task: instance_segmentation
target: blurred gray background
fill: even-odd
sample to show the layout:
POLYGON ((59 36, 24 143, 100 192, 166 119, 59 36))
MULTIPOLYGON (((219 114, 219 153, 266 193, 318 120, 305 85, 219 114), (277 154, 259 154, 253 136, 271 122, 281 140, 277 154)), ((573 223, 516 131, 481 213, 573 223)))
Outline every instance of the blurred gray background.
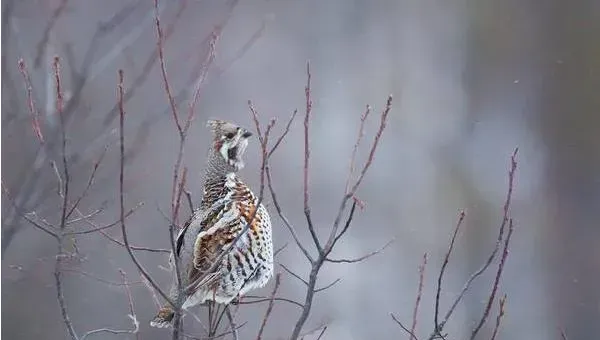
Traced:
MULTIPOLYGON (((468 214, 449 267, 441 302, 444 310, 472 271, 478 268, 493 247, 505 197, 509 157, 515 147, 520 147, 512 216, 517 224, 501 290, 509 296, 499 339, 558 339, 563 328, 571 340, 591 339, 600 334, 600 20, 599 1, 475 0, 422 0, 370 1, 348 0, 283 0, 231 1, 189 0, 160 2, 162 27, 174 30, 165 43, 167 69, 182 112, 186 113, 188 95, 207 50, 206 39, 215 27, 222 28, 215 59, 202 92, 185 157, 189 171, 189 187, 198 201, 208 140, 205 119, 222 118, 252 127, 246 101, 251 98, 264 119, 278 117, 277 133, 294 108, 304 111, 305 61, 311 60, 313 80, 312 187, 313 218, 320 235, 327 235, 344 188, 349 159, 363 108, 369 103, 376 109, 367 126, 367 138, 359 156, 363 161, 388 93, 394 94, 393 109, 373 167, 358 194, 366 204, 335 257, 363 255, 395 237, 395 242, 381 254, 357 265, 327 265, 319 278, 322 286, 341 276, 341 283, 318 295, 305 331, 329 323, 325 339, 390 339, 406 336, 388 315, 392 312, 409 325, 418 281, 417 267, 424 252, 430 255, 418 332, 424 337, 432 331, 434 284, 459 210, 465 208, 468 214)), ((152 0, 67 1, 63 0, 2 1, 2 180, 23 211, 33 211, 53 222, 58 216, 55 178, 48 163, 58 152, 52 145, 42 152, 30 126, 25 87, 16 63, 22 56, 32 76, 36 104, 42 115, 44 135, 51 139, 59 129, 54 103, 51 62, 54 55, 61 56, 68 118, 68 151, 75 193, 83 189, 93 163, 106 144, 110 148, 97 176, 97 183, 82 204, 84 211, 107 208, 95 221, 106 224, 117 219, 118 161, 116 98, 117 69, 124 68, 126 89, 136 89, 126 104, 127 165, 126 198, 129 208, 142 200, 146 205, 127 220, 133 244, 168 248, 167 223, 160 211, 169 212, 172 170, 178 141, 156 59, 156 40, 152 0)), ((2 336, 7 339, 63 339, 67 336, 58 308, 52 275, 56 242, 25 223, 2 196, 2 336)), ((74 272, 65 274, 66 298, 76 330, 80 333, 100 327, 130 328, 124 289, 107 285, 74 272)), ((297 118, 286 141, 272 159, 274 182, 285 212, 308 243, 302 208, 302 121, 297 118)), ((97 234, 78 238, 79 255, 70 260, 67 267, 119 282, 118 268, 123 268, 132 282, 140 279, 124 249, 97 234)), ((483 310, 495 267, 475 285, 447 329, 452 340, 465 338, 483 310)), ((136 284, 132 288, 143 339, 164 339, 168 332, 147 326, 156 308, 146 287, 136 284)), ((291 304, 277 303, 264 338, 281 339, 289 336, 300 311, 291 304)), ((266 304, 241 307, 238 322, 249 321, 241 330, 241 339, 254 338, 266 304)), ((161 284, 168 285, 167 255, 140 253, 140 258, 161 284)), ((259 186, 259 149, 255 140, 248 149, 243 177, 255 188, 259 186)), ((305 276, 309 268, 292 242, 277 259, 305 276)), ((299 301, 304 299, 303 284, 284 273, 280 294, 299 301)), ((292 240, 272 209, 276 248, 292 240)), ((490 337, 492 319, 480 338, 490 337)), ((124 336, 100 335, 104 339, 120 339, 124 336)), ((271 285, 258 293, 269 294, 271 285)), ((121 237, 118 228, 110 233, 121 237)))

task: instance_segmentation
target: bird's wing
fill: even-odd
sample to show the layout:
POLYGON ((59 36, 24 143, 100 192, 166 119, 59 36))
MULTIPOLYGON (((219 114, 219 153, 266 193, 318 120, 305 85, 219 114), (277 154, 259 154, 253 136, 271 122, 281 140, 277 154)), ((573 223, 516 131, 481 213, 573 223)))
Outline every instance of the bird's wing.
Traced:
MULTIPOLYGON (((214 209, 211 213, 207 214, 202 222, 203 227, 196 238, 193 250, 193 265, 189 266, 188 279, 188 285, 187 289, 188 293, 192 293, 201 287, 209 287, 219 279, 219 267, 213 266, 215 262, 222 253, 229 248, 235 239, 243 229, 244 221, 239 211, 237 202, 229 202, 220 207, 220 209, 214 209)), ((244 242, 240 242, 237 246, 241 246, 244 242)))

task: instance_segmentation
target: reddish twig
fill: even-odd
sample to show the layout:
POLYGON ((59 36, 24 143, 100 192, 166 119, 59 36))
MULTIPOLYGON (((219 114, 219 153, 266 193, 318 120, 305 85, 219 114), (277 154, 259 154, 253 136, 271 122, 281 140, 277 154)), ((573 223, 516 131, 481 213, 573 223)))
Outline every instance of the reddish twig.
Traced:
POLYGON ((274 152, 279 146, 283 140, 287 135, 289 132, 290 127, 297 113, 297 110, 294 110, 290 118, 287 123, 284 131, 274 144, 270 151, 269 151, 268 155, 269 159, 274 152))
POLYGON ((63 165, 63 172, 64 178, 63 180, 57 170, 57 176, 59 180, 59 187, 63 188, 59 190, 59 194, 62 193, 62 209, 58 236, 57 239, 58 246, 54 274, 57 293, 57 297, 61 311, 62 317, 69 334, 73 340, 77 340, 78 337, 69 316, 64 296, 62 281, 61 261, 63 257, 64 247, 63 243, 64 239, 63 231, 66 227, 67 217, 67 209, 69 194, 70 179, 66 153, 66 131, 65 121, 63 113, 63 95, 61 85, 60 62, 58 56, 55 56, 53 65, 55 81, 56 97, 56 110, 59 116, 62 141, 61 150, 63 165))
POLYGON ((505 313, 505 311, 506 293, 499 301, 499 311, 496 320, 495 326, 490 340, 495 340, 496 337, 498 333, 501 322, 502 319, 505 313))
POLYGON ((304 161, 303 178, 304 212, 309 230, 315 246, 319 254, 322 254, 323 250, 313 225, 309 203, 309 192, 308 188, 309 184, 309 161, 310 157, 309 138, 309 129, 312 109, 311 88, 311 78, 310 63, 307 61, 306 68, 307 81, 305 89, 305 96, 306 100, 304 124, 304 161))
POLYGON ((355 170, 356 155, 361 142, 364 135, 364 131, 365 123, 371 111, 371 106, 367 104, 365 112, 361 116, 360 121, 360 125, 357 138, 352 152, 349 168, 349 171, 346 183, 346 189, 345 193, 348 194, 350 190, 350 183, 355 170))
POLYGON ((124 80, 124 74, 123 70, 119 70, 118 94, 119 110, 120 114, 119 127, 120 153, 120 164, 119 187, 120 220, 123 242, 130 257, 139 271, 152 286, 169 304, 175 308, 178 308, 165 292, 161 290, 159 286, 152 278, 136 257, 129 243, 126 227, 125 220, 124 195, 124 166, 125 162, 124 139, 124 126, 125 112, 123 102, 123 98, 124 88, 123 84, 124 80))
POLYGON ((464 210, 461 210, 460 214, 453 233, 448 250, 445 255, 440 272, 438 277, 437 284, 435 303, 434 321, 435 329, 437 330, 439 325, 440 325, 438 321, 440 301, 443 277, 447 266, 449 262, 450 257, 454 247, 455 242, 457 235, 466 215, 464 210))
POLYGON ((509 218, 509 223, 508 234, 505 240, 504 245, 503 251, 497 271, 490 295, 483 313, 482 317, 476 327, 473 331, 471 335, 471 340, 475 339, 475 337, 485 323, 488 317, 494 301, 497 292, 501 277, 508 254, 508 251, 511 238, 514 229, 513 220, 509 218))
POLYGON ((154 0, 155 21, 157 36, 157 46, 162 77, 163 79, 163 84, 170 104, 173 117, 175 123, 180 134, 183 132, 182 127, 179 121, 178 112, 175 100, 172 94, 171 88, 168 79, 165 60, 164 56, 163 35, 159 15, 158 4, 158 0, 154 0))
POLYGON ((514 180, 517 167, 516 157, 518 152, 518 148, 516 148, 511 157, 510 167, 508 175, 508 188, 503 210, 503 215, 494 249, 480 269, 473 273, 465 283, 459 295, 455 299, 451 306, 446 313, 442 322, 436 323, 434 332, 430 336, 428 339, 431 340, 441 335, 441 331, 452 315, 459 302, 460 302, 474 281, 476 279, 484 273, 494 260, 504 238, 504 234, 506 225, 509 221, 509 212, 514 186, 514 180))
POLYGON ((23 76, 27 92, 28 102, 28 106, 31 117, 32 123, 31 121, 32 128, 39 142, 43 144, 45 141, 41 130, 40 121, 40 115, 35 105, 32 82, 25 63, 22 57, 18 62, 20 72, 23 76))
POLYGON ((105 146, 100 156, 94 164, 93 166, 91 175, 90 175, 86 186, 80 195, 75 201, 67 214, 67 219, 71 216, 73 212, 79 205, 81 201, 87 194, 89 190, 92 186, 94 182, 96 173, 100 165, 101 164, 108 149, 108 146, 105 146))
POLYGON ((273 308, 275 296, 279 287, 281 274, 278 272, 275 276, 275 284, 270 297, 268 306, 264 316, 256 339, 261 340, 263 332, 273 308))
POLYGON ((422 293, 424 284, 424 276, 425 270, 427 263, 427 253, 425 253, 421 264, 419 267, 419 282, 417 295, 413 312, 412 324, 411 329, 411 335, 409 340, 417 340, 414 336, 416 330, 418 318, 418 311, 420 303, 422 297, 422 293))

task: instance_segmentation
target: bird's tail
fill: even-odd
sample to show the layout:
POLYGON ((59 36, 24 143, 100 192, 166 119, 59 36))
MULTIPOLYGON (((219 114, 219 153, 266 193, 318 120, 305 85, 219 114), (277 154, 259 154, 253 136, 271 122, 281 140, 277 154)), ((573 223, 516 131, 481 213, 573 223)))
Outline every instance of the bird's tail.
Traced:
POLYGON ((174 312, 170 306, 164 306, 166 307, 162 307, 154 318, 149 324, 153 327, 162 328, 166 328, 171 326, 171 322, 174 316, 174 312))

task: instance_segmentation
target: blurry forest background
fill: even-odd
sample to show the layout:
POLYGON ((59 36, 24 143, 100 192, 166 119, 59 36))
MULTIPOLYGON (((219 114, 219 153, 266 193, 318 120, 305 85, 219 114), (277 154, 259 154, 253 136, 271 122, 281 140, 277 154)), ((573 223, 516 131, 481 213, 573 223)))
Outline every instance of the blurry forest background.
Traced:
MULTIPOLYGON (((358 264, 327 266, 319 279, 324 285, 341 276, 341 283, 318 296, 306 330, 330 323, 325 339, 388 339, 406 336, 389 317, 390 311, 403 320, 410 320, 418 281, 417 267, 425 251, 429 256, 419 330, 425 333, 432 328, 433 284, 460 208, 468 214, 450 266, 441 302, 448 303, 493 247, 507 187, 508 156, 519 146, 519 165, 512 208, 516 229, 501 289, 508 297, 499 339, 559 339, 562 328, 571 340, 590 339, 600 334, 600 104, 600 2, 594 0, 560 1, 506 0, 451 1, 429 0, 263 0, 235 1, 185 0, 160 2, 163 30, 171 32, 165 44, 167 70, 178 99, 188 99, 212 30, 220 30, 214 65, 209 70, 190 133, 185 162, 189 169, 188 186, 198 201, 208 140, 204 123, 207 118, 223 118, 252 128, 246 100, 251 99, 264 117, 278 117, 282 124, 294 109, 304 108, 305 62, 311 60, 313 80, 312 179, 313 218, 317 229, 334 219, 359 121, 366 103, 381 111, 390 92, 395 101, 376 161, 357 196, 367 204, 336 256, 362 255, 395 238, 395 242, 380 255, 358 264)), ((42 151, 31 127, 25 86, 16 61, 23 58, 31 74, 35 98, 48 137, 58 130, 51 63, 55 55, 61 56, 68 122, 68 152, 75 191, 84 188, 91 166, 106 145, 109 149, 94 186, 81 208, 89 211, 105 206, 98 223, 109 223, 117 219, 118 160, 116 95, 117 69, 125 69, 126 89, 135 91, 126 102, 128 147, 126 197, 129 206, 142 201, 146 204, 127 220, 133 244, 168 248, 167 222, 159 210, 168 211, 178 138, 172 122, 156 56, 153 0, 74 1, 64 0, 2 0, 2 180, 20 208, 51 219, 57 217, 56 179, 46 163, 59 152, 51 143, 42 151)), ((8 339, 66 339, 52 278, 56 242, 23 221, 2 196, 2 336, 8 339)), ((74 324, 81 331, 102 327, 130 328, 123 290, 74 273, 65 275, 66 297, 74 324)), ((283 209, 307 240, 302 208, 302 123, 297 119, 286 141, 270 162, 283 209)), ((97 234, 68 246, 81 252, 70 266, 108 280, 120 281, 118 268, 123 268, 135 282, 138 275, 124 249, 97 234)), ((490 272, 467 297, 447 331, 459 340, 470 331, 489 291, 490 272)), ((156 309, 147 289, 139 285, 132 287, 143 339, 162 339, 167 333, 147 326, 156 309)), ((278 303, 264 337, 275 340, 288 335, 298 312, 293 305, 278 303)), ((166 254, 138 254, 161 284, 169 283, 166 254)), ((257 140, 248 148, 243 176, 256 189, 259 182, 259 150, 257 140)), ((242 307, 238 319, 251 321, 240 333, 242 339, 254 336, 265 305, 242 307)), ((300 272, 308 270, 300 252, 290 244, 277 260, 300 272)), ((280 295, 302 300, 302 283, 284 274, 280 295)), ((277 217, 273 216, 276 248, 291 239, 277 217)), ((373 117, 366 128, 372 132, 378 121, 373 117)))

